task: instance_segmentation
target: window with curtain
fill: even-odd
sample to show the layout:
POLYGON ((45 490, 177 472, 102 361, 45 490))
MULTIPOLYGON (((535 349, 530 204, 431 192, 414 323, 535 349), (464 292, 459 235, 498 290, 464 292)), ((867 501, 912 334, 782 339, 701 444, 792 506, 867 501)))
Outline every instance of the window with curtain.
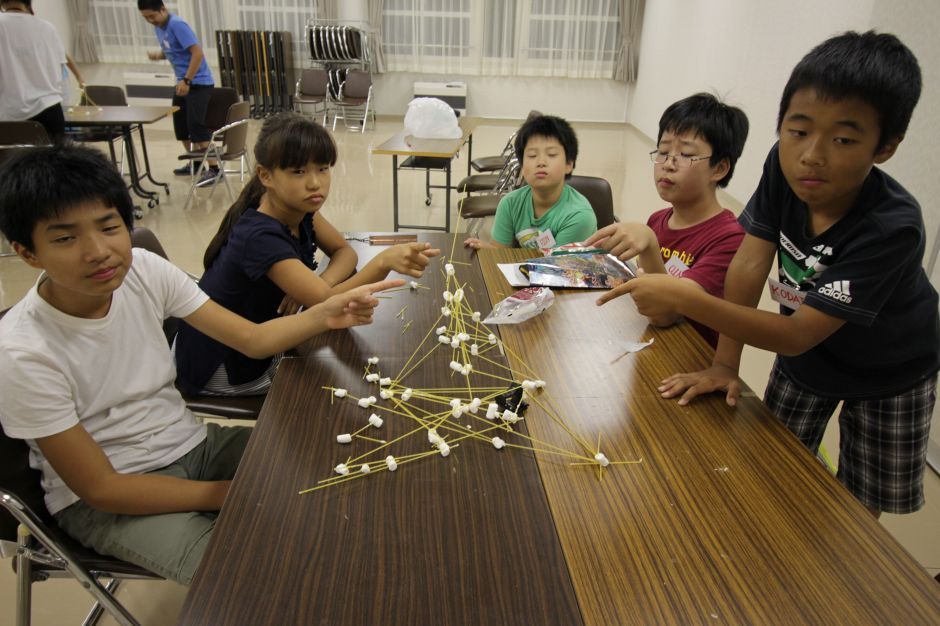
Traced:
MULTIPOLYGON (((304 38, 306 19, 316 17, 317 11, 314 0, 179 0, 165 3, 170 12, 178 14, 193 28, 211 65, 217 63, 215 31, 220 30, 271 30, 291 32, 295 67, 302 67, 306 56, 304 38)), ((107 62, 147 62, 146 51, 157 48, 152 27, 139 14, 136 0, 91 0, 91 29, 101 49, 101 60, 107 62)))
POLYGON ((472 74, 606 78, 611 76, 623 41, 621 14, 622 0, 487 0, 472 2, 465 0, 385 0, 382 27, 383 48, 389 71, 446 72, 472 74))

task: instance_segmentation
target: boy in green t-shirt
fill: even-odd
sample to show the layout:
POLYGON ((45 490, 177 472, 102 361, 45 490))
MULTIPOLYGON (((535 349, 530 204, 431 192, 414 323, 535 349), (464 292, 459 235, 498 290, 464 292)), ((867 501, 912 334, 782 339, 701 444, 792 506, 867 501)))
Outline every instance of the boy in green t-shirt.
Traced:
POLYGON ((468 238, 463 245, 476 249, 484 247, 508 247, 549 248, 585 240, 596 231, 596 216, 588 200, 565 182, 574 168, 578 149, 577 138, 569 123, 559 117, 542 115, 527 120, 517 134, 514 144, 516 157, 522 163, 522 173, 527 185, 504 196, 498 205, 489 243, 475 238, 468 238))

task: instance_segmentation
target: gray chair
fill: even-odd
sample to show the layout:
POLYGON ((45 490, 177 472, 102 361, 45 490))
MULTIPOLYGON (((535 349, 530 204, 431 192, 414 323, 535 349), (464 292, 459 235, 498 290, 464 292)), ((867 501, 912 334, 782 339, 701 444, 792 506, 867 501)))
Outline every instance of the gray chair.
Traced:
POLYGON ((329 110, 328 103, 328 76, 326 70, 317 68, 307 68, 302 71, 300 79, 296 83, 293 104, 295 112, 303 114, 305 106, 313 106, 313 116, 322 114, 323 118, 322 125, 326 125, 329 110))
POLYGON ((330 97, 327 106, 331 109, 333 116, 333 130, 335 131, 337 119, 342 118, 347 129, 365 131, 371 118, 373 129, 375 125, 375 113, 372 104, 373 83, 370 73, 362 70, 349 70, 346 74, 345 79, 340 86, 337 99, 330 97), (351 120, 355 124, 349 124, 351 120))
POLYGON ((472 237, 477 237, 485 219, 496 214, 496 210, 503 195, 518 187, 520 183, 520 164, 514 156, 509 159, 500 172, 493 187, 488 193, 475 196, 469 196, 461 199, 458 204, 458 212, 461 218, 470 221, 471 226, 468 231, 472 237))
POLYGON ((613 209, 613 201, 611 188, 607 180, 599 177, 573 175, 566 181, 569 185, 586 197, 594 210, 596 217, 598 230, 617 221, 613 209))
POLYGON ((237 102, 230 106, 227 117, 227 123, 213 132, 207 148, 202 151, 192 151, 179 156, 179 160, 187 160, 198 163, 183 210, 189 207, 202 174, 207 171, 211 160, 217 161, 219 165, 219 175, 211 185, 210 198, 221 178, 225 186, 231 202, 235 200, 226 174, 235 172, 232 170, 225 170, 224 163, 230 161, 239 161, 239 172, 243 173, 247 167, 248 155, 247 137, 250 106, 249 102, 237 102))

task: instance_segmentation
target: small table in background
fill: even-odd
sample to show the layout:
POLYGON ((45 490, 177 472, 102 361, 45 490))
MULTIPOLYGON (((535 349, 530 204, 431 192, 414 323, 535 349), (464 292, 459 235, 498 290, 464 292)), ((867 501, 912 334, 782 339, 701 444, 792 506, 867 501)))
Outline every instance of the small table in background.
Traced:
MULTIPOLYGON (((478 117, 462 117, 457 119, 463 135, 458 139, 421 139, 413 137, 403 130, 372 150, 372 154, 384 154, 392 156, 393 178, 393 205, 394 209, 393 228, 397 232, 400 228, 450 231, 450 218, 451 170, 452 160, 459 152, 464 143, 468 144, 467 167, 467 176, 471 174, 470 163, 472 156, 472 135, 480 121, 478 117), (404 169, 425 169, 428 177, 427 188, 431 189, 429 178, 431 169, 443 169, 446 175, 445 192, 445 225, 441 227, 401 224, 399 220, 399 201, 398 184, 399 156, 407 157, 400 167, 404 169)), ((429 194, 427 204, 431 204, 429 194)))

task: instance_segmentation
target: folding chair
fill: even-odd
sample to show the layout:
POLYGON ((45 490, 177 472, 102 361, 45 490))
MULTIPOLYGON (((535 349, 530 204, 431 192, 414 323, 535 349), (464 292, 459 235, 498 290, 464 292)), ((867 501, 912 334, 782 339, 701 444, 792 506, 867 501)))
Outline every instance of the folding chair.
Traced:
MULTIPOLYGON (((195 413, 211 415, 220 418, 253 420, 257 418, 266 396, 196 396, 180 392, 189 409, 195 413)), ((167 254, 155 234, 147 228, 137 226, 131 233, 132 247, 145 249, 166 259, 168 258, 167 254)), ((177 318, 169 318, 164 321, 163 329, 170 346, 173 342, 177 331, 178 323, 177 318)))
POLYGON ((0 505, 7 513, 0 512, 0 553, 4 558, 12 557, 17 583, 16 610, 16 625, 29 625, 31 618, 32 584, 52 578, 73 578, 93 596, 95 602, 83 624, 96 624, 105 610, 120 624, 137 626, 138 622, 113 595, 123 579, 162 579, 148 570, 113 557, 104 556, 84 547, 63 532, 45 508, 40 472, 29 466, 29 448, 23 440, 9 438, 0 429, 0 505))
POLYGON ((472 221, 473 227, 467 230, 472 237, 477 237, 485 219, 496 214, 496 210, 503 195, 518 187, 519 183, 520 164, 514 155, 507 162, 501 171, 493 188, 486 194, 462 198, 458 204, 458 212, 461 218, 472 221))
MULTIPOLYGON (((509 137, 503 149, 499 155, 481 157, 471 160, 471 167, 476 171, 482 173, 498 171, 502 169, 506 162, 514 153, 514 141, 518 131, 514 131, 509 137)), ((525 121, 542 115, 540 111, 535 110, 531 110, 525 121)))
POLYGON ((565 182, 586 197, 594 210, 596 217, 598 230, 617 221, 613 211, 613 201, 611 187, 606 179, 588 176, 573 175, 565 182))
MULTIPOLYGON (((69 137, 75 141, 86 143, 99 142, 107 142, 112 162, 117 168, 118 162, 115 147, 116 142, 121 141, 122 158, 120 162, 120 170, 123 176, 124 156, 125 148, 122 135, 112 127, 75 128, 69 133, 69 137)), ((97 85, 86 85, 83 90, 80 104, 84 106, 128 106, 124 90, 119 86, 97 85)), ((139 129, 141 125, 134 125, 131 130, 139 129)))
POLYGON ((194 151, 178 156, 180 160, 198 161, 199 164, 195 171, 187 199, 184 205, 184 210, 189 206, 197 187, 197 183, 203 173, 209 169, 209 160, 216 160, 219 164, 219 175, 211 184, 210 198, 221 178, 224 183, 229 197, 233 202, 234 198, 226 174, 230 172, 223 167, 226 161, 240 161, 240 167, 246 164, 248 152, 247 145, 248 118, 250 113, 250 104, 246 102, 238 102, 230 106, 226 124, 213 132, 207 148, 203 151, 194 151))
POLYGON ((349 70, 343 82, 340 86, 338 98, 330 98, 327 106, 333 111, 333 130, 335 131, 337 119, 342 118, 347 129, 365 131, 370 117, 375 128, 375 114, 372 105, 372 97, 373 87, 370 73, 359 70, 349 70), (349 116, 355 116, 352 118, 360 123, 349 125, 349 116))
POLYGON ((313 106, 313 116, 322 113, 324 126, 326 125, 329 110, 328 103, 328 84, 329 80, 326 69, 308 68, 302 71, 300 79, 296 82, 293 105, 296 112, 303 114, 305 105, 313 106))

